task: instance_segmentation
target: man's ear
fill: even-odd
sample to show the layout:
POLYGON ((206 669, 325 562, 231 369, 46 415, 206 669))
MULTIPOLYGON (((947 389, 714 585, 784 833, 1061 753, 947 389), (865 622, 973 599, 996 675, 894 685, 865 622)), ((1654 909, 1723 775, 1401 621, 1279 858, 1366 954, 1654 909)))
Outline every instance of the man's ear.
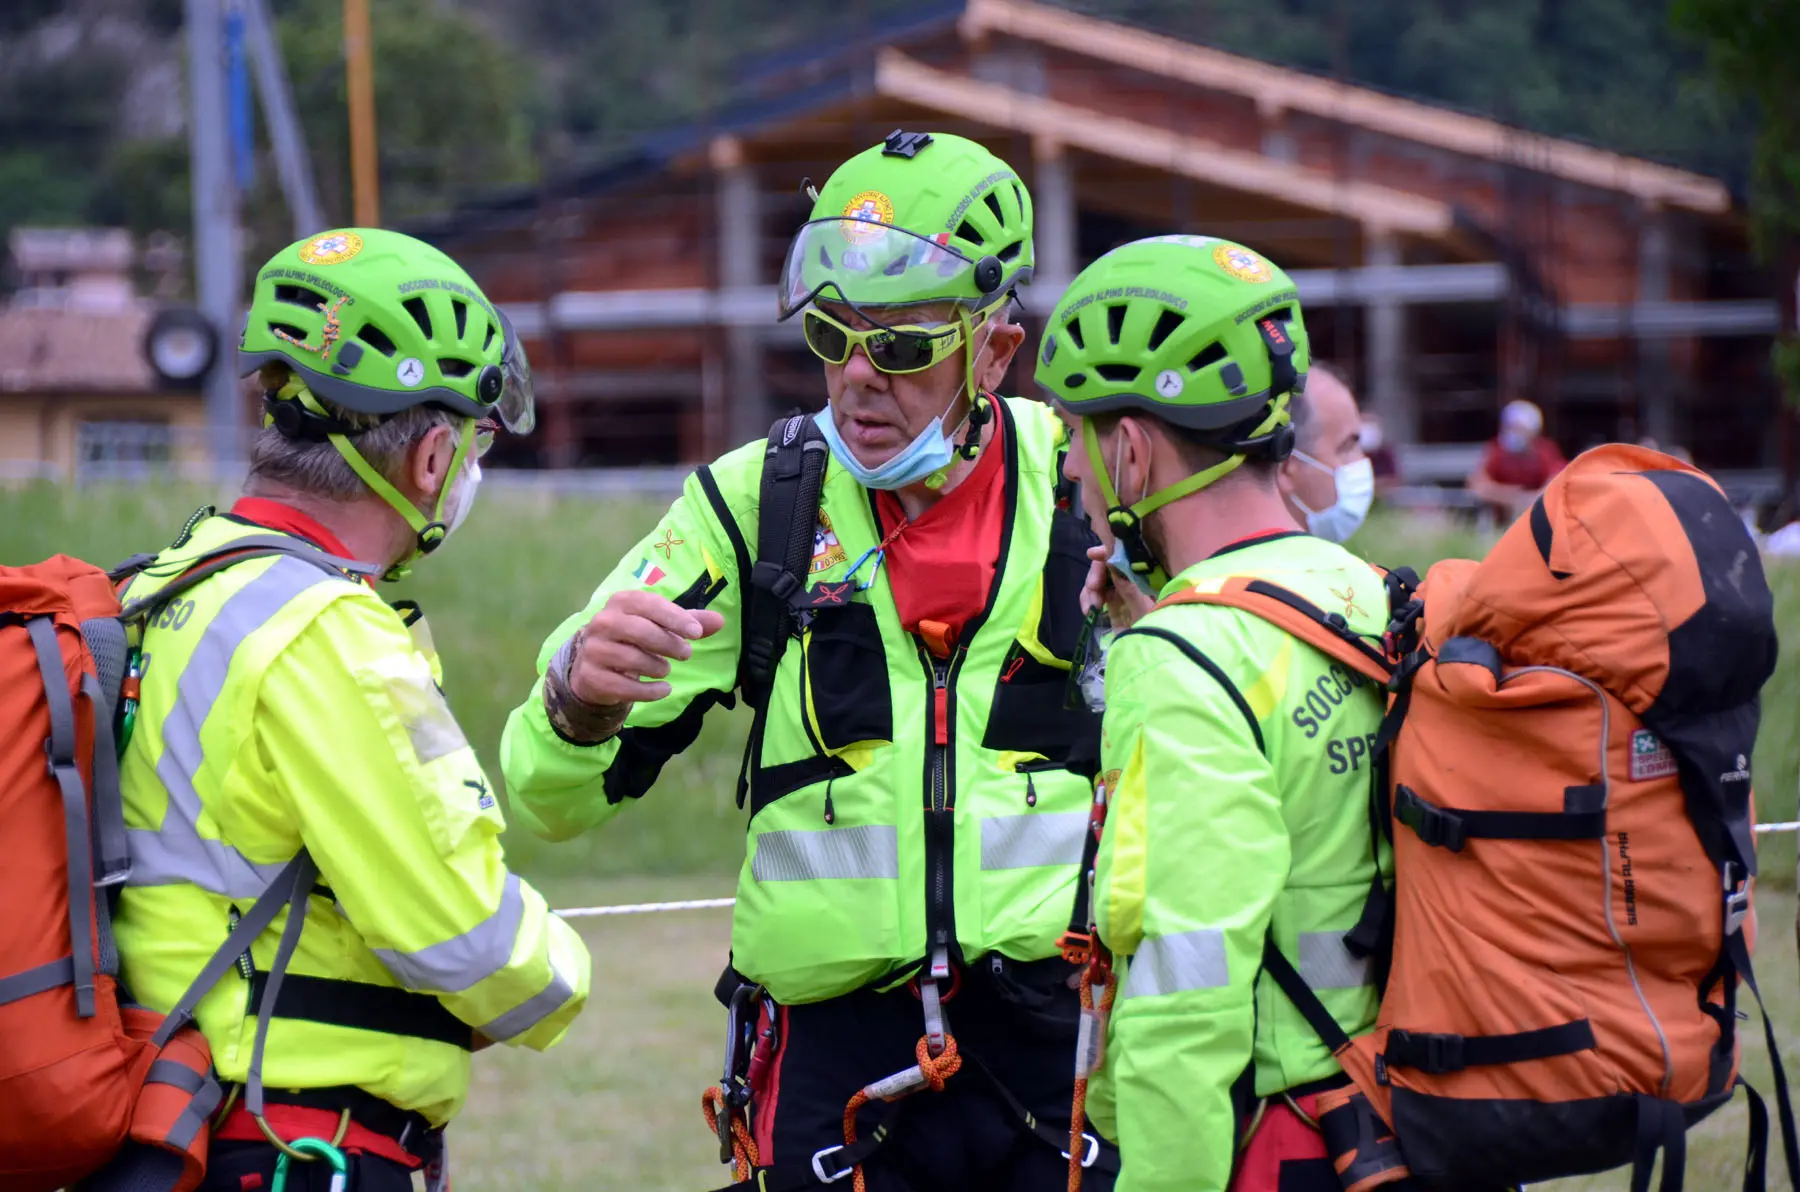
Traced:
POLYGON ((441 424, 434 427, 414 443, 407 453, 406 478, 412 490, 405 495, 417 504, 424 506, 442 492, 456 448, 456 435, 451 427, 441 424))
MULTIPOLYGON (((1012 360, 1025 338, 1026 333, 1024 327, 997 314, 992 323, 990 332, 985 333, 987 342, 977 362, 975 381, 979 389, 991 392, 996 391, 1003 381, 1012 360)), ((978 330, 977 335, 985 334, 978 330)))
POLYGON ((1297 469, 1304 466, 1291 452, 1278 466, 1275 475, 1277 489, 1284 498, 1291 497, 1295 490, 1297 469))

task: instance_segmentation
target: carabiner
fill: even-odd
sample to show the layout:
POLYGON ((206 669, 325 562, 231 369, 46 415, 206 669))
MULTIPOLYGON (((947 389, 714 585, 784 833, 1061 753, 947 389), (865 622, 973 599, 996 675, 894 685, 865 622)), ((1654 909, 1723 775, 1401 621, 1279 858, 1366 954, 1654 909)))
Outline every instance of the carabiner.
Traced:
POLYGON ((340 1149, 324 1139, 313 1137, 304 1137, 287 1144, 288 1149, 279 1152, 269 1192, 285 1192, 291 1154, 310 1160, 325 1160, 333 1171, 327 1192, 346 1192, 348 1181, 348 1166, 346 1157, 340 1149))

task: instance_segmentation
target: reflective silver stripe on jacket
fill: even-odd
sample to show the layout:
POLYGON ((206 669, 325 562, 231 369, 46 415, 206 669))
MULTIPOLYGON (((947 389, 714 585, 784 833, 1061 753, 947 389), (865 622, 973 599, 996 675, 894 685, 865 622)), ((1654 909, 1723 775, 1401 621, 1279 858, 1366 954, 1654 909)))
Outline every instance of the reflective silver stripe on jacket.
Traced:
POLYGON ((981 821, 981 869, 1002 870, 1054 865, 1077 866, 1080 862, 1090 815, 1085 811, 1038 813, 993 817, 981 821))
POLYGON ((755 880, 764 882, 862 878, 893 879, 898 878, 897 832, 893 826, 871 825, 817 830, 783 830, 766 832, 756 837, 752 873, 755 880))
POLYGON ((1324 990, 1355 988, 1373 984, 1368 960, 1355 958, 1343 944, 1345 932, 1341 931, 1299 933, 1297 940, 1298 970, 1305 983, 1314 990, 1324 990))
POLYGON ((465 933, 408 953, 387 949, 372 949, 377 957, 398 981, 414 990, 437 994, 452 994, 467 990, 505 967, 510 959, 524 918, 525 900, 519 877, 508 872, 499 906, 491 915, 465 933))
POLYGON ((223 693, 232 659, 241 645, 300 593, 316 584, 340 582, 308 563, 282 556, 226 600, 204 630, 177 682, 174 703, 162 721, 163 751, 155 771, 169 797, 161 829, 128 829, 132 865, 130 886, 153 886, 189 882, 230 899, 255 899, 282 868, 282 862, 256 864, 225 843, 201 836, 198 826, 203 807, 194 782, 205 760, 201 734, 223 693))
POLYGON ((1201 929, 1189 932, 1145 938, 1131 959, 1128 975, 1121 994, 1125 997, 1157 996, 1192 990, 1223 987, 1229 981, 1223 932, 1218 929, 1201 929))

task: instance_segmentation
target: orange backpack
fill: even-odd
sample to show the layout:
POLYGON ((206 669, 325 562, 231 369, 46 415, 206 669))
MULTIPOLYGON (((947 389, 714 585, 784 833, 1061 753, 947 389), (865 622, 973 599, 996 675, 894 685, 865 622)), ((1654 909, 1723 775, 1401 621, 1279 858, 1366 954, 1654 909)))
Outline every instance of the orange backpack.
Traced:
POLYGON ((111 925, 115 893, 130 874, 130 858, 119 784, 117 732, 137 694, 127 627, 182 614, 178 595, 226 566, 275 553, 327 559, 289 539, 270 536, 240 540, 200 559, 153 597, 122 607, 114 586, 155 559, 139 555, 111 573, 63 555, 23 568, 0 567, 0 823, 4 823, 9 856, 0 869, 0 901, 9 922, 0 936, 0 1187, 10 1192, 51 1192, 78 1181, 87 1191, 188 1192, 204 1175, 210 1116, 222 1100, 206 1039, 189 1025, 197 1001, 276 916, 292 894, 293 864, 256 903, 167 1017, 133 1004, 120 985, 111 925))
MULTIPOLYGON (((1232 604, 1272 621, 1393 691, 1378 750, 1370 829, 1393 840, 1393 894, 1377 888, 1345 946, 1386 975, 1376 1030, 1351 1041, 1276 948, 1266 949, 1264 967, 1338 1056, 1354 1084, 1322 1099, 1321 1125, 1346 1190, 1398 1184, 1479 1192, 1633 1164, 1633 1192, 1647 1190, 1657 1151, 1663 1152, 1662 1192, 1682 1188, 1685 1130, 1729 1100, 1738 1084, 1737 989, 1742 981, 1761 1002, 1752 971, 1754 846, 1749 766, 1759 721, 1758 693, 1776 664, 1772 601, 1756 547, 1720 489, 1704 474, 1656 451, 1608 445, 1580 455, 1480 563, 1456 559, 1432 566, 1422 586, 1409 571, 1387 577, 1396 617, 1383 650, 1353 636, 1341 620, 1262 580, 1232 580, 1218 593, 1183 592, 1164 602, 1232 604)), ((1790 1180, 1797 1189, 1795 1124, 1774 1032, 1764 1016, 1790 1180)), ((1744 1188, 1763 1189, 1769 1115, 1749 1086, 1751 1139, 1744 1188)))

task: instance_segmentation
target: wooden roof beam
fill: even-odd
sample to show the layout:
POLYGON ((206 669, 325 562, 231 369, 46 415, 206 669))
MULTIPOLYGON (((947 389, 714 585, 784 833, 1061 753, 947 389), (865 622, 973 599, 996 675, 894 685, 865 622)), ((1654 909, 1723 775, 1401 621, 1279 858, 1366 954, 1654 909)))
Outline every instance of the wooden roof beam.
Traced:
POLYGON ((1451 234, 1454 216, 1448 204, 1367 182, 1338 180, 1329 174, 1220 145, 1202 139, 930 67, 890 48, 882 51, 877 59, 876 91, 883 96, 1119 160, 1168 171, 1227 188, 1253 193, 1353 220, 1375 234, 1398 233, 1441 239, 1451 234))
POLYGON ((1570 141, 1532 133, 1479 117, 1355 86, 1025 0, 970 0, 959 27, 966 38, 981 38, 996 32, 1198 86, 1252 97, 1265 112, 1285 108, 1480 159, 1516 165, 1597 188, 1629 194, 1646 203, 1716 214, 1731 210, 1731 197, 1725 185, 1710 177, 1570 141))

